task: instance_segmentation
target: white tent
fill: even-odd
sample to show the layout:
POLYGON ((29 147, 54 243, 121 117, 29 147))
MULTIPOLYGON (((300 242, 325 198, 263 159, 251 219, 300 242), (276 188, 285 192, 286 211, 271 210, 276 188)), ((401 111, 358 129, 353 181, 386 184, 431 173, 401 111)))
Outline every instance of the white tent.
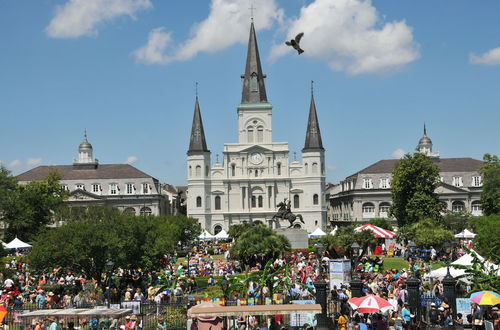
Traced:
POLYGON ((453 236, 456 238, 473 239, 476 235, 476 234, 466 229, 463 230, 463 231, 453 236))
POLYGON ((331 230, 330 235, 335 236, 338 230, 338 226, 336 225, 332 231, 331 230))
MULTIPOLYGON (((451 263, 449 268, 451 276, 455 278, 461 276, 465 274, 465 270, 453 267, 453 265, 461 265, 465 266, 472 265, 473 257, 469 252, 458 259, 451 263)), ((429 277, 436 278, 442 278, 446 276, 447 272, 447 267, 442 267, 437 269, 430 272, 429 277)), ((500 275, 500 267, 496 265, 489 262, 486 262, 485 264, 487 268, 494 267, 500 275)), ((482 257, 474 251, 474 252, 481 261, 484 261, 484 258, 482 257)))
POLYGON ((216 237, 211 234, 206 230, 204 230, 202 234, 198 236, 198 239, 203 240, 214 240, 215 238, 216 237))
POLYGON ((318 227, 315 231, 310 234, 309 235, 310 238, 315 238, 323 236, 327 235, 326 234, 325 232, 321 230, 322 229, 318 227))
POLYGON ((216 237, 214 238, 219 239, 228 239, 229 237, 229 236, 225 230, 222 230, 214 236, 216 237))
POLYGON ((32 245, 29 244, 22 241, 16 237, 15 239, 3 246, 7 249, 25 249, 32 248, 32 245))

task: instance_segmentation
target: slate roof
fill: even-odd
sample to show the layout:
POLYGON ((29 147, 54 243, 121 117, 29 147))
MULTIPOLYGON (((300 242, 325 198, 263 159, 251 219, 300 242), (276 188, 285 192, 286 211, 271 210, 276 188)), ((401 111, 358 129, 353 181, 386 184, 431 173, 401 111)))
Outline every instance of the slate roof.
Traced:
POLYGON ((244 76, 242 74, 243 81, 242 98, 241 103, 244 104, 263 103, 267 103, 267 97, 265 87, 264 78, 267 76, 263 74, 261 64, 254 25, 252 21, 251 26, 248 44, 247 57, 244 76), (252 88, 251 83, 252 74, 256 74, 258 86, 256 89, 252 88))
POLYGON ((302 151, 315 150, 324 150, 322 142, 321 134, 318 120, 317 115, 315 103, 313 94, 311 96, 311 100, 306 135, 304 149, 303 147, 302 151))
POLYGON ((190 138, 190 143, 188 151, 188 154, 195 152, 207 152, 209 151, 207 147, 204 131, 201 115, 198 99, 198 97, 196 97, 195 107, 194 112, 193 118, 192 127, 190 138))
MULTIPOLYGON (((472 158, 436 158, 431 160, 437 165, 441 172, 476 172, 482 166, 483 162, 472 158)), ((396 165, 399 161, 399 159, 391 159, 389 160, 381 160, 369 166, 354 174, 372 174, 391 173, 396 165)))
POLYGON ((82 169, 82 167, 71 165, 61 165, 39 166, 17 176, 18 181, 34 181, 43 179, 52 171, 56 171, 62 174, 62 180, 76 180, 99 179, 121 179, 144 178, 151 178, 157 180, 149 175, 128 164, 103 164, 94 169, 82 169))

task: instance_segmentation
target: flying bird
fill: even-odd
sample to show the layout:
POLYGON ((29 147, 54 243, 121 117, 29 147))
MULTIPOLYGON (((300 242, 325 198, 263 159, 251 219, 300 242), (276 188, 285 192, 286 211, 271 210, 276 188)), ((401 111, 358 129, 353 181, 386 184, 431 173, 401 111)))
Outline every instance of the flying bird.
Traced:
POLYGON ((300 41, 304 34, 302 31, 301 33, 297 34, 297 36, 289 41, 286 41, 285 44, 292 47, 296 50, 297 50, 299 55, 305 51, 300 48, 300 41))

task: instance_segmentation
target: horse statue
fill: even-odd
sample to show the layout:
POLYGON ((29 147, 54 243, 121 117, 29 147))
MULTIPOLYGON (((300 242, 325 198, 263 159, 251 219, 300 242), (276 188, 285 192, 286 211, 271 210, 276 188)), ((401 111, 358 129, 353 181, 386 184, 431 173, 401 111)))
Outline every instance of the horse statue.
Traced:
POLYGON ((292 228, 296 219, 298 218, 302 223, 305 223, 301 214, 296 214, 292 213, 291 208, 291 204, 289 200, 287 204, 287 199, 286 199, 282 202, 281 202, 277 205, 278 209, 278 212, 273 216, 271 220, 274 220, 279 226, 279 219, 284 220, 288 220, 290 224, 291 225, 287 228, 292 228))

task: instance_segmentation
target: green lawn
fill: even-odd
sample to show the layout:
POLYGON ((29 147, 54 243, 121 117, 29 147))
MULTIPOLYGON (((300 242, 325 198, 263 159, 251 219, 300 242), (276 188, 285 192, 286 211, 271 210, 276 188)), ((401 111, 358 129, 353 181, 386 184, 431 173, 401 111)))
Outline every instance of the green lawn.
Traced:
POLYGON ((383 268, 384 270, 393 269, 399 270, 407 268, 409 264, 405 259, 401 258, 389 257, 385 257, 383 260, 383 268))

